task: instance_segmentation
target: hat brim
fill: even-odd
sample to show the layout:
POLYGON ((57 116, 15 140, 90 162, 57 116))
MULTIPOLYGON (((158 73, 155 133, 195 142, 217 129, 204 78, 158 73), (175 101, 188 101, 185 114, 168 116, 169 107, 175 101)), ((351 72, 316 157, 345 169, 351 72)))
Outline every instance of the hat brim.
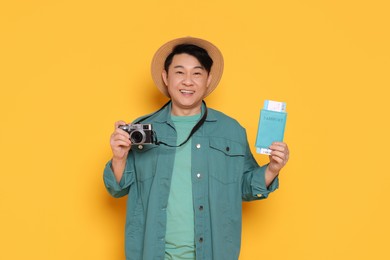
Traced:
POLYGON ((200 47, 206 50, 213 61, 213 64, 210 71, 211 79, 210 85, 208 87, 205 97, 209 95, 217 86, 223 74, 224 62, 222 54, 216 46, 209 42, 205 40, 199 38, 189 37, 183 37, 172 40, 166 43, 157 50, 152 60, 151 67, 151 72, 153 80, 157 87, 165 96, 170 97, 166 86, 162 78, 162 73, 164 69, 164 64, 167 57, 173 50, 174 47, 180 44, 192 44, 200 47))

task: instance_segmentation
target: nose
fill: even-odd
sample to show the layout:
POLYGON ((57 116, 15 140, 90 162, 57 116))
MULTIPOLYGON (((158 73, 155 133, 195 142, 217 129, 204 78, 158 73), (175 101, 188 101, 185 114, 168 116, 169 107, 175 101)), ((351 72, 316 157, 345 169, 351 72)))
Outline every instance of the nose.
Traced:
POLYGON ((193 83, 192 78, 190 73, 187 73, 184 78, 182 82, 184 84, 182 85, 189 86, 193 85, 193 83))

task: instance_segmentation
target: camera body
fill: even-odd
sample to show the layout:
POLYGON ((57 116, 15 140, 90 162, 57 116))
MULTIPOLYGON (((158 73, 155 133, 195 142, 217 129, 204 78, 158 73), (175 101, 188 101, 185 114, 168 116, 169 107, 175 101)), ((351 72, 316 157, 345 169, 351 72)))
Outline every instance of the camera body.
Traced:
POLYGON ((152 125, 150 124, 128 124, 126 125, 120 125, 119 128, 127 132, 130 136, 129 138, 132 144, 133 145, 146 144, 150 144, 154 143, 152 125))

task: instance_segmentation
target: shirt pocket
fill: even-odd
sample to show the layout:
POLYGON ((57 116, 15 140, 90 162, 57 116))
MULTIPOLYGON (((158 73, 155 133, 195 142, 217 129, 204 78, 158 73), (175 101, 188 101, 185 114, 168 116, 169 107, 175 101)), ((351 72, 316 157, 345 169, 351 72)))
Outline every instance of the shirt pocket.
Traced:
POLYGON ((210 147, 209 166, 209 170, 210 176, 217 180, 223 184, 229 184, 238 182, 240 180, 243 170, 244 161, 245 155, 245 147, 241 143, 224 138, 214 137, 210 139, 209 145, 210 147))
POLYGON ((139 145, 132 147, 132 151, 134 155, 135 167, 136 174, 137 178, 137 182, 138 181, 142 182, 151 178, 155 175, 156 170, 157 154, 157 150, 159 149, 156 149, 158 146, 154 144, 149 144, 145 145, 139 145))

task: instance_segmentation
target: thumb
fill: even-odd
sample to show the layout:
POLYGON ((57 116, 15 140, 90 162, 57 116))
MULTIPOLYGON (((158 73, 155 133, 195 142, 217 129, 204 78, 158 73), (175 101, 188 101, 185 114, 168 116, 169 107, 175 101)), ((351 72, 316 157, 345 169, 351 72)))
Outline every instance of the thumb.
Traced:
POLYGON ((115 123, 115 129, 116 129, 121 125, 126 125, 126 122, 125 122, 121 120, 116 122, 115 123))

